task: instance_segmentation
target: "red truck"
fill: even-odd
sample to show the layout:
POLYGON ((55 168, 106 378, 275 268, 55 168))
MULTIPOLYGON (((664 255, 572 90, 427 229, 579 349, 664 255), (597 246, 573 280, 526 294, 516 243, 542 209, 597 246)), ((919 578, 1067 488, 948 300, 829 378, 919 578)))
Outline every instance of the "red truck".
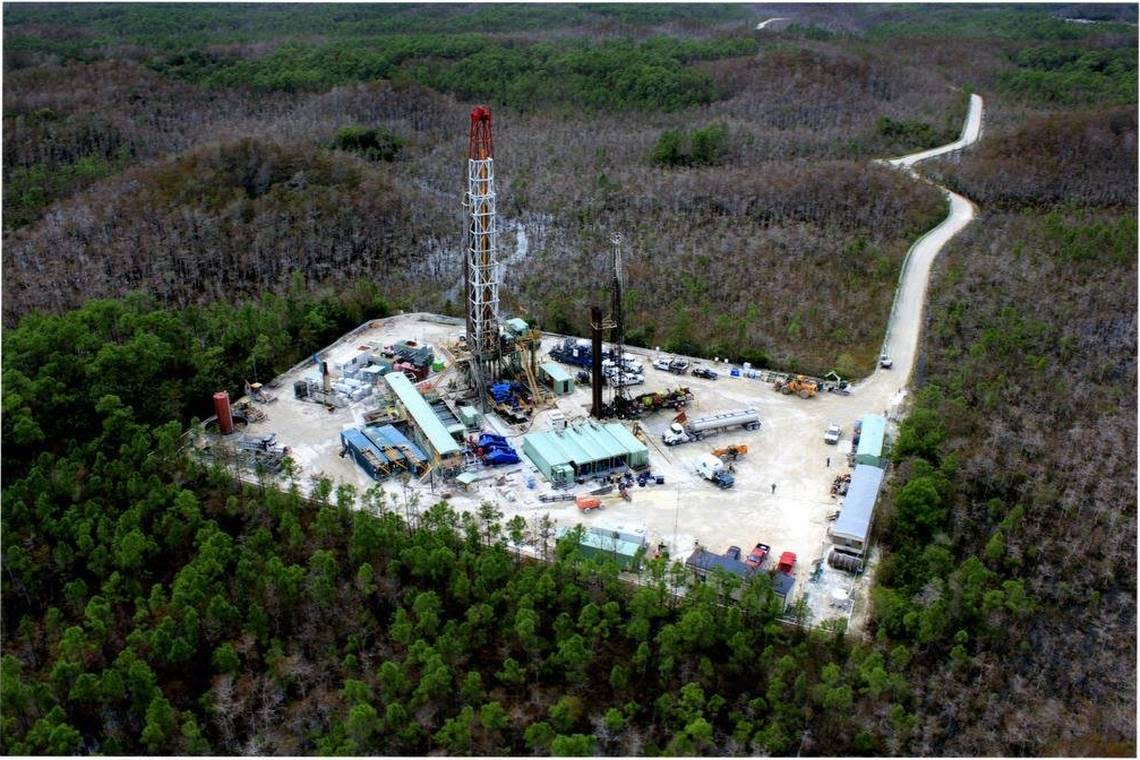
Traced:
POLYGON ((792 573, 796 560, 796 555, 794 552, 786 551, 781 554, 777 567, 778 571, 789 575, 792 573))
POLYGON ((770 550, 770 546, 763 543, 757 543, 752 551, 745 561, 745 564, 752 569, 759 569, 765 561, 770 550))

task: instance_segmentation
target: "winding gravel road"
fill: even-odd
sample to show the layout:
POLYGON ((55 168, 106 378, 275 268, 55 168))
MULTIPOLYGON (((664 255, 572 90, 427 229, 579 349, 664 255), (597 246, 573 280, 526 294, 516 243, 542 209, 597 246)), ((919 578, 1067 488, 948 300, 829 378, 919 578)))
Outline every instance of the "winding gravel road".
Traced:
MULTIPOLYGON (((976 208, 969 200, 938 185, 949 202, 949 214, 940 224, 918 239, 907 254, 884 338, 883 351, 894 359, 894 369, 877 369, 872 375, 855 386, 853 396, 864 413, 885 409, 899 402, 913 370, 921 331, 922 316, 932 263, 947 242, 970 223, 976 215, 976 208)), ((917 162, 954 152, 975 143, 981 134, 983 101, 979 95, 972 94, 965 124, 959 140, 944 146, 889 160, 884 162, 908 173, 918 181, 926 182, 912 168, 917 162)))

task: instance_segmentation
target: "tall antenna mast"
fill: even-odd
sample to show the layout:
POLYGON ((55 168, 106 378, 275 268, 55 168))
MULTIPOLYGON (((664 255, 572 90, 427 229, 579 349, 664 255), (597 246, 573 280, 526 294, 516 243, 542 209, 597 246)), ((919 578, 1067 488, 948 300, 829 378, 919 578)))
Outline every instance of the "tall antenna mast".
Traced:
POLYGON ((471 112, 470 121, 468 167, 468 187, 465 202, 468 211, 467 246, 465 262, 466 335, 473 377, 481 409, 485 411, 487 404, 487 387, 495 378, 501 358, 499 327, 499 269, 496 254, 497 236, 494 179, 492 119, 490 108, 478 105, 471 112))

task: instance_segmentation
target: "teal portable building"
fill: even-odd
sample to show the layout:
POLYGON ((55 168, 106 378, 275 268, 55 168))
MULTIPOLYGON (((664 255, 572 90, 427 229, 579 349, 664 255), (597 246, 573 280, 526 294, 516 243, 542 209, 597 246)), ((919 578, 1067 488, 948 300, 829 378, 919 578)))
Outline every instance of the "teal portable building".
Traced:
POLYGON ((648 448, 619 423, 601 425, 591 422, 559 430, 527 434, 523 440, 523 452, 547 479, 556 484, 568 483, 579 477, 590 477, 621 468, 639 469, 648 465, 648 448))
POLYGON ((882 468, 884 467, 884 447, 886 420, 882 415, 866 415, 861 420, 860 438, 856 454, 856 463, 882 468))
POLYGON ((561 366, 554 362, 545 362, 539 365, 539 376, 541 381, 552 389, 556 395, 570 395, 575 389, 574 380, 561 366))
MULTIPOLYGON (((582 554, 589 557, 600 557, 614 560, 623 569, 636 569, 639 552, 643 551, 644 544, 626 540, 611 532, 588 530, 583 531, 579 544, 579 548, 582 554)), ((561 539, 570 531, 564 527, 556 531, 556 538, 561 539)))

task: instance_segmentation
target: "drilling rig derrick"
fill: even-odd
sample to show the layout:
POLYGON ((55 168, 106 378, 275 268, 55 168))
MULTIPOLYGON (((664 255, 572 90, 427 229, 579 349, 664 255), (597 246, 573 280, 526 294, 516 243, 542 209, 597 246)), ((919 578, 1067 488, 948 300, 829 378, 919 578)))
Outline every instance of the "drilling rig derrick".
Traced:
POLYGON ((492 118, 489 107, 477 106, 471 112, 467 176, 468 182, 464 205, 467 213, 466 246, 464 269, 467 348, 471 352, 470 370, 479 403, 485 412, 487 404, 487 388, 499 373, 502 356, 499 326, 499 290, 501 274, 496 252, 497 234, 494 180, 492 118))

